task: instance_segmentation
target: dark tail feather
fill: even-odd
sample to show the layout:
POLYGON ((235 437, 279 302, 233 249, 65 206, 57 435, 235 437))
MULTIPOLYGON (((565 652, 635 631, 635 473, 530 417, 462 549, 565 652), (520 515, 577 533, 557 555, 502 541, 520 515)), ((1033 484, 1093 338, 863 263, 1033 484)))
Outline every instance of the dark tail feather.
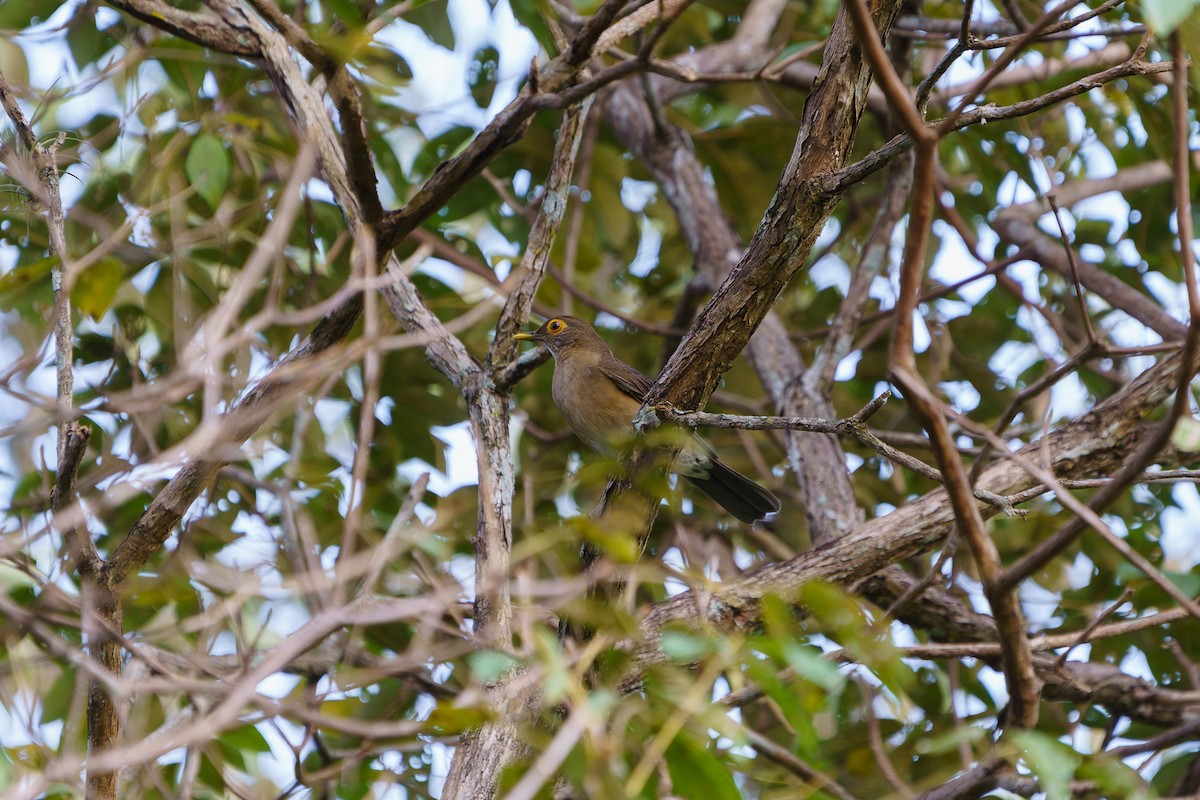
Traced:
POLYGON ((742 522, 752 523, 780 510, 780 502, 777 497, 754 481, 713 458, 705 467, 699 467, 696 471, 706 471, 707 475, 682 475, 693 485, 742 522))

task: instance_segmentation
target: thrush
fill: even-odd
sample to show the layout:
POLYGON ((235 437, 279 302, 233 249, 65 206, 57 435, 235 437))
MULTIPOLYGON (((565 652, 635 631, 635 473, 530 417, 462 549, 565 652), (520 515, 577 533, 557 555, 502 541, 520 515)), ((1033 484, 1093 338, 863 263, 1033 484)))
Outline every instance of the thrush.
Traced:
MULTIPOLYGON (((534 332, 517 333, 514 338, 546 344, 555 360, 552 393, 556 405, 574 432, 593 449, 602 453, 613 454, 634 436, 633 422, 651 386, 651 381, 638 370, 615 357, 609 347, 592 326, 580 318, 566 315, 550 319, 534 332)), ((780 510, 780 502, 770 491, 720 461, 715 452, 694 433, 684 440, 674 465, 676 472, 742 522, 752 523, 780 510)))

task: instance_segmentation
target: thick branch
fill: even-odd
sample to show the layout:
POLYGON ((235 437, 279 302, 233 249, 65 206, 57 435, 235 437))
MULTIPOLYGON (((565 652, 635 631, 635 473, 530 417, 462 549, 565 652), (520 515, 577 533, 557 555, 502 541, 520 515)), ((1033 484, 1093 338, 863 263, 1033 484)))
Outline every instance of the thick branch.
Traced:
POLYGON ((161 0, 108 0, 108 4, 153 27, 164 31, 181 39, 221 52, 240 57, 255 58, 260 54, 241 38, 238 31, 212 15, 183 11, 161 0))
MULTIPOLYGON (((813 177, 837 171, 844 165, 865 106, 871 71, 857 46, 844 8, 837 17, 826 49, 821 73, 806 103, 802 127, 795 148, 762 224, 734 269, 698 317, 684 341, 663 370, 647 397, 647 405, 667 402, 682 408, 701 408, 739 352, 743 350, 785 286, 801 267, 833 206, 829 197, 813 190, 813 177)), ((901 5, 894 0, 878 0, 872 11, 876 26, 885 37, 901 5)))
MULTIPOLYGON (((883 517, 867 522, 847 535, 786 561, 765 567, 703 600, 689 591, 654 606, 642 623, 643 638, 637 649, 639 665, 626 677, 626 682, 637 682, 645 666, 662 658, 657 637, 667 625, 682 622, 712 626, 717 630, 750 630, 759 624, 758 603, 767 593, 787 598, 806 582, 819 579, 856 587, 866 575, 939 545, 954 526, 955 518, 944 490, 937 490, 883 517)), ((1181 357, 1173 353, 1081 418, 1065 425, 1046 436, 1054 474, 1067 478, 1086 476, 1116 467, 1138 442, 1140 421, 1170 396, 1180 373, 1181 357)), ((983 473, 977 485, 999 494, 1014 494, 1035 482, 1020 468, 1006 461, 997 463, 983 473)), ((1044 445, 1037 441, 1022 450, 1038 458, 1044 445)), ((996 512, 984 506, 982 513, 989 517, 996 512)))

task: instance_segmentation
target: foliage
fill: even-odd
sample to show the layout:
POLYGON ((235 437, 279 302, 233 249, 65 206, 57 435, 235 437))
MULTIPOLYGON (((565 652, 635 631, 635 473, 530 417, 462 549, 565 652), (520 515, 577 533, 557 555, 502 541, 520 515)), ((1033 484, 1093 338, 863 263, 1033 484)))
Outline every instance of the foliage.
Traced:
MULTIPOLYGON (((1193 698, 1176 719, 1132 712, 1099 695, 1045 697, 1038 727, 998 741, 1008 694, 998 658, 906 650, 964 641, 964 631, 909 619, 894 623, 860 586, 821 582, 765 593, 746 629, 680 625, 661 631, 660 658, 629 691, 643 609, 692 588, 699 597, 812 546, 820 499, 798 483, 783 434, 705 431, 725 462, 770 486, 785 502, 779 518, 752 530, 672 481, 640 559, 637 532, 588 520, 616 464, 584 449, 552 405, 549 365, 532 372, 513 393, 512 641, 479 642, 472 624, 479 480, 469 401, 375 296, 346 341, 304 370, 304 384, 229 452, 210 449, 203 434, 301 341, 353 283, 374 280, 359 232, 322 174, 300 180, 306 137, 262 62, 216 51, 97 2, 0 3, 0 66, 44 144, 66 133, 59 155, 74 332, 75 408, 93 436, 78 476, 88 533, 107 559, 185 462, 224 462, 162 548, 121 587, 127 667, 111 682, 125 745, 162 746, 127 763, 121 797, 438 797, 458 738, 501 713, 487 689, 517 671, 538 676, 545 703, 518 731, 532 751, 497 777, 519 797, 549 797, 556 780, 584 797, 888 797, 933 789, 994 752, 1052 797, 1169 795, 1189 766, 1194 743, 1150 751, 1105 752, 1148 740, 1198 712, 1193 698), (633 605, 587 595, 578 557, 583 541, 634 569, 633 605), (594 631, 594 639, 559 647, 557 617, 594 631), (522 794, 543 758, 552 778, 522 794)), ((1172 89, 1162 74, 1124 76, 1035 111, 964 128, 939 143, 938 204, 918 329, 918 366, 925 380, 978 425, 994 428, 1012 402, 1088 343, 1073 279, 1031 259, 983 273, 1022 246, 995 233, 998 211, 1115 174, 1117 191, 1085 198, 1060 214, 1077 255, 1180 321, 1187 311, 1170 180, 1132 178, 1173 153, 1172 89)), ((19 170, 29 154, 6 130, 0 228, 0 350, 3 354, 0 412, 0 786, 47 774, 46 797, 75 792, 87 740, 86 699, 97 665, 79 657, 103 629, 88 626, 91 595, 48 511, 56 470, 52 270, 58 267, 46 215, 19 170)), ((364 110, 375 174, 386 209, 403 206, 524 86, 532 56, 545 63, 574 29, 557 5, 528 0, 413 4, 283 0, 278 8, 349 70, 364 110)), ((585 127, 569 207, 536 308, 594 316, 619 357, 652 376, 661 368, 705 295, 688 226, 661 179, 622 136, 604 89, 585 127)), ((396 248, 423 302, 480 361, 489 351, 500 306, 542 203, 562 113, 547 109, 396 248)), ((616 85, 662 94, 661 122, 685 134, 735 232, 747 243, 761 223, 792 152, 812 83, 780 73, 682 84, 635 74, 616 85)), ((1030 635, 1081 632, 1102 613, 1130 619, 1177 607, 1177 601, 1101 539, 1084 534, 1021 586, 1030 635)), ((893 190, 883 169, 853 184, 834 207, 811 260, 773 306, 804 364, 819 363, 872 229, 893 190)), ((1095 22, 1111 35, 1037 40, 983 100, 1014 107, 1130 58, 1142 23, 1194 43, 1197 17, 1150 1, 1106 11, 1095 22), (1111 44, 1125 52, 1097 68, 1082 56, 1111 44), (1041 78, 1020 70, 1054 59, 1061 67, 1041 78)), ((1105 521, 1190 597, 1198 593, 1195 483, 1140 483, 1107 508, 1105 521)), ((1147 692, 1196 689, 1200 621, 1179 615, 1155 627, 1117 632, 1073 650, 1070 657, 1144 679, 1147 692)), ((859 307, 862 320, 824 400, 839 418, 853 415, 885 387, 903 220, 859 307)), ((1022 398, 1010 441, 1020 445, 1085 414, 1150 366, 1154 352, 1110 351, 1078 362, 1052 387, 1022 398)), ((933 480, 842 437, 860 523, 882 518, 937 488, 933 480)), ((759 57, 817 67, 840 5, 823 0, 780 5, 759 57)), ((750 13, 740 3, 690 4, 653 45, 656 57, 677 62, 739 36, 750 13)), ((1005 564, 1057 532, 1072 513, 1047 493, 987 525, 1005 564)), ((1115 348, 1147 348, 1168 339, 1100 289, 1088 287, 1082 302, 1101 340, 1115 348)), ((761 385, 767 366, 741 357, 724 377, 713 407, 765 415, 780 410, 761 385)), ((914 456, 933 462, 908 403, 897 397, 869 419, 874 432, 914 456)), ((862 160, 898 133, 880 96, 872 96, 847 162, 862 160)), ((890 40, 909 42, 917 81, 954 41, 910 19, 890 40)), ((974 564, 962 545, 944 581, 947 601, 986 608, 974 564)), ((970 82, 1002 52, 984 47, 964 54, 938 87, 970 82)), ((986 34, 1016 5, 1035 18, 1040 3, 977 3, 986 34)), ((924 20, 957 23, 963 4, 929 0, 924 20)), ((962 94, 935 91, 928 117, 940 119, 962 94)), ((941 549, 926 550, 903 565, 923 576, 941 549)), ((1166 39, 1150 41, 1145 63, 1172 58, 1166 39)), ((955 427, 969 463, 984 440, 955 427)), ((189 2, 174 7, 215 17, 226 4, 189 2)), ((1040 235, 1059 240, 1059 227, 1036 207, 1040 235)), ((1159 459, 1163 468, 1189 467, 1187 450, 1159 459)), ((649 31, 620 43, 632 54, 649 31)))

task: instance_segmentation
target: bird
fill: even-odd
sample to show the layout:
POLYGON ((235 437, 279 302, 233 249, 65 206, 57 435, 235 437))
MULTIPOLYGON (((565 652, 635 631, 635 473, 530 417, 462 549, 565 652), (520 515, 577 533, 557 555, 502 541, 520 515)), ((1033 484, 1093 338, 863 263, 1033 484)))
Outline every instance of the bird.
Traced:
MULTIPOLYGON (((535 331, 515 333, 514 339, 545 344, 555 361, 551 393, 558 409, 575 433, 592 449, 602 453, 613 454, 635 434, 633 422, 652 384, 644 374, 616 357, 606 343, 590 324, 578 317, 565 315, 549 319, 535 331)), ((753 523, 779 511, 781 504, 775 495, 751 479, 721 462, 714 451, 698 436, 693 434, 684 440, 674 465, 676 472, 743 523, 753 523)))

